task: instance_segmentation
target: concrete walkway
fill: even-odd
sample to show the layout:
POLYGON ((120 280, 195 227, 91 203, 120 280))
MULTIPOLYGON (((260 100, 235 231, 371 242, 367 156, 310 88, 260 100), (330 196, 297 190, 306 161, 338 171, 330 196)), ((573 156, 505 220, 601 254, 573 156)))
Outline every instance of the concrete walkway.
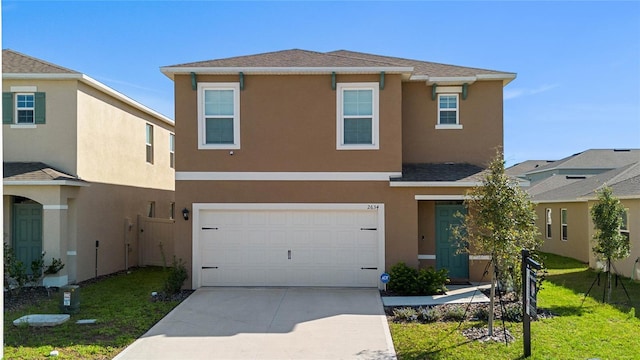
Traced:
POLYGON ((117 360, 134 359, 349 359, 367 359, 390 360, 396 357, 378 289, 279 288, 201 288, 184 301, 139 339, 117 356, 117 360))
POLYGON ((423 296, 410 296, 404 297, 400 296, 386 297, 382 297, 383 306, 428 306, 446 304, 487 303, 489 302, 489 298, 483 294, 480 290, 489 288, 490 285, 451 285, 447 287, 448 291, 445 295, 423 296))

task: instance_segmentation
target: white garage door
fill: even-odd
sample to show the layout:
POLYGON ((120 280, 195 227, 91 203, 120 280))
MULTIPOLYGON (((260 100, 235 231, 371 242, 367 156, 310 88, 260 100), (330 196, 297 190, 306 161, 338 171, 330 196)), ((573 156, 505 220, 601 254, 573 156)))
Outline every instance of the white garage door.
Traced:
POLYGON ((379 280, 382 247, 378 229, 379 205, 355 205, 332 208, 323 205, 317 210, 311 205, 289 210, 286 206, 275 209, 270 208, 248 209, 199 209, 199 254, 193 254, 200 257, 200 282, 202 286, 320 286, 377 287, 379 280))

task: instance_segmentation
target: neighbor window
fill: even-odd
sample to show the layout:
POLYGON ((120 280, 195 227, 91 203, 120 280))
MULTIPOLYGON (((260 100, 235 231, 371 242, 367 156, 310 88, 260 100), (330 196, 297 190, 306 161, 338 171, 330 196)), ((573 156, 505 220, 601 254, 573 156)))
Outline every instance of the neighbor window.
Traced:
POLYGON ((620 232, 623 236, 627 237, 626 238, 629 242, 630 234, 628 226, 628 209, 624 209, 626 210, 622 213, 622 224, 620 228, 620 232))
POLYGON ((378 116, 379 87, 379 83, 339 83, 337 86, 337 149, 342 150, 350 149, 354 150, 379 149, 378 136, 379 123, 378 116))
POLYGON ((567 215, 567 209, 561 209, 561 239, 566 241, 568 238, 568 234, 567 215))
POLYGON ((21 90, 25 92, 7 92, 3 94, 3 124, 28 125, 45 124, 45 93, 41 92, 26 92, 38 89, 34 86, 18 86, 11 89, 21 90))
POLYGON ((146 124, 146 161, 149 163, 153 164, 154 160, 153 153, 154 153, 153 148, 153 126, 149 124, 146 124))
POLYGON ((169 218, 171 219, 175 219, 175 202, 171 202, 170 204, 169 211, 169 218))
POLYGON ((240 148, 240 118, 239 109, 240 93, 239 83, 198 83, 198 90, 199 149, 236 149, 240 148))
POLYGON ((171 168, 175 168, 175 135, 173 134, 169 134, 169 154, 170 166, 171 168))
POLYGON ((151 218, 155 217, 155 203, 154 201, 150 201, 147 205, 147 217, 151 218))
POLYGON ((552 236, 552 211, 550 208, 546 208, 545 210, 546 216, 545 215, 546 225, 546 238, 550 239, 552 236))

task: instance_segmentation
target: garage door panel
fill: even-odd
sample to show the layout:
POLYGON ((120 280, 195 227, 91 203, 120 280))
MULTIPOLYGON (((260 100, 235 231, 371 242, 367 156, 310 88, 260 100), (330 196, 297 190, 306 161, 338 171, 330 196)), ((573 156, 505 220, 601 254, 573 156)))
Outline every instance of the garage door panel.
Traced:
POLYGON ((200 254, 203 267, 217 267, 217 269, 203 269, 201 280, 202 286, 359 286, 376 287, 379 271, 361 270, 362 267, 375 268, 380 260, 377 227, 377 211, 303 210, 202 210, 200 219, 218 230, 200 233, 200 254), (365 228, 375 230, 361 230, 365 228))

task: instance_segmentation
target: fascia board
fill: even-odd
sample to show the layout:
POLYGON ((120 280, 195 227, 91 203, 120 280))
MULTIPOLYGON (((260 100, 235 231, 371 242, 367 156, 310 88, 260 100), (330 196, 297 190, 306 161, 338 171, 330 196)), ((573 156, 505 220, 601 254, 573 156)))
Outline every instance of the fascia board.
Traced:
POLYGON ((161 67, 160 71, 172 80, 176 74, 188 74, 192 73, 207 75, 217 75, 236 74, 241 72, 246 75, 257 74, 330 74, 334 72, 338 74, 374 74, 384 72, 388 74, 409 73, 413 72, 413 67, 161 67))
POLYGON ((169 118, 146 106, 113 89, 102 83, 84 74, 78 73, 60 73, 50 74, 24 73, 8 73, 3 75, 3 79, 10 80, 17 80, 21 79, 34 80, 76 80, 84 83, 104 93, 156 118, 172 126, 175 126, 174 121, 169 118))
POLYGON ((423 182, 419 181, 390 181, 390 187, 474 187, 481 186, 484 184, 481 182, 467 182, 445 181, 425 181, 423 182))
POLYGON ((4 186, 66 186, 87 187, 91 184, 84 182, 73 181, 67 180, 60 180, 38 181, 13 181, 9 180, 9 181, 6 180, 2 182, 4 186))

